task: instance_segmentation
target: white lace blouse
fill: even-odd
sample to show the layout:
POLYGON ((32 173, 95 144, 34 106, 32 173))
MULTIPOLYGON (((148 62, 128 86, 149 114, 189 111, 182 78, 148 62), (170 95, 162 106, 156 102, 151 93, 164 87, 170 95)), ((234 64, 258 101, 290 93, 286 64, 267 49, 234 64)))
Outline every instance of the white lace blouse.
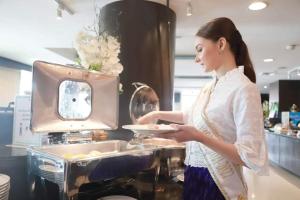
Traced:
MULTIPOLYGON (((268 161, 267 150, 264 133, 262 108, 260 98, 260 93, 256 85, 249 80, 243 73, 242 71, 237 68, 227 72, 224 76, 220 77, 218 81, 214 80, 216 83, 213 89, 208 103, 206 109, 207 118, 212 124, 219 135, 227 142, 235 145, 242 160, 247 166, 258 174, 266 174, 268 170, 268 161)), ((206 164, 200 149, 198 142, 192 141, 186 143, 186 155, 185 164, 195 167, 206 167, 206 164)), ((183 113, 185 123, 192 125, 202 131, 208 131, 200 116, 201 111, 197 107, 197 103, 202 100, 200 96, 191 109, 183 113)))

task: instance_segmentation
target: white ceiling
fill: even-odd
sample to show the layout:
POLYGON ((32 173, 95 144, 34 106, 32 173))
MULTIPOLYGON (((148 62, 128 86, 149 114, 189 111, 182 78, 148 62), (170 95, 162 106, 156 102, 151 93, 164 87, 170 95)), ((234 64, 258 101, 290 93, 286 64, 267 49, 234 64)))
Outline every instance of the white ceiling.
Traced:
MULTIPOLYGON (((193 8, 193 14, 190 18, 186 16, 186 6, 187 0, 170 0, 170 7, 177 13, 177 24, 176 55, 194 55, 194 35, 198 28, 206 22, 214 18, 225 16, 232 19, 242 34, 245 41, 248 45, 251 56, 257 73, 259 87, 279 79, 286 79, 288 70, 300 66, 300 46, 292 51, 285 50, 285 46, 289 44, 300 44, 300 0, 268 0, 269 7, 261 11, 252 11, 248 10, 248 6, 252 0, 191 0, 193 8), (276 72, 275 76, 261 76, 261 72, 276 72), (262 59, 271 57, 276 60, 271 63, 264 63, 262 59), (286 67, 286 69, 278 70, 279 67, 286 67)), ((0 56, 8 58, 30 65, 36 59, 60 63, 70 63, 71 61, 65 57, 71 57, 70 48, 73 48, 73 42, 76 34, 86 26, 93 24, 95 15, 94 8, 94 3, 101 7, 113 0, 63 0, 76 12, 72 16, 64 12, 62 20, 56 20, 56 11, 57 5, 54 0, 28 0, 24 1, 16 0, 1 0, 0 5, 0 56)), ((153 0, 156 2, 166 4, 166 0, 153 0)), ((180 70, 187 72, 189 71, 187 66, 186 70, 180 70)), ((190 74, 195 75, 193 70, 190 74)), ((199 71, 199 75, 204 72, 199 71)))

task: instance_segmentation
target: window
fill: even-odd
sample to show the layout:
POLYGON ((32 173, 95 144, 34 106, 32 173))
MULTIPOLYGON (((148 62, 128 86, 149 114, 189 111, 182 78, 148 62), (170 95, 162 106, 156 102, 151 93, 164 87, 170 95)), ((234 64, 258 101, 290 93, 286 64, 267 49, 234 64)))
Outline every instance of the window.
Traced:
POLYGON ((31 93, 32 89, 32 72, 23 70, 21 70, 20 81, 20 86, 19 95, 29 95, 31 93))

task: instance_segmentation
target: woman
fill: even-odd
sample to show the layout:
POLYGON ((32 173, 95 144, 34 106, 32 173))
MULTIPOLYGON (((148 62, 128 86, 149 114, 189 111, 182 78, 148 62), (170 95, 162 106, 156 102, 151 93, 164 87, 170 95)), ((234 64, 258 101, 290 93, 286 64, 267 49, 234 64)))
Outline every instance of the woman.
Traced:
POLYGON ((174 125, 178 131, 162 135, 161 136, 167 138, 173 138, 181 142, 186 142, 186 148, 184 194, 184 199, 193 200, 218 200, 224 199, 228 200, 243 199, 247 199, 247 187, 242 174, 242 166, 248 167, 258 174, 262 174, 267 173, 268 167, 267 151, 264 137, 263 116, 260 100, 260 93, 255 84, 256 80, 254 70, 249 56, 247 47, 243 40, 241 35, 231 20, 227 18, 216 18, 199 29, 196 35, 196 56, 195 61, 204 67, 206 72, 215 72, 216 75, 213 81, 203 87, 196 101, 189 111, 185 112, 159 111, 150 113, 139 119, 139 123, 150 123, 159 119, 183 124, 185 125, 174 125))

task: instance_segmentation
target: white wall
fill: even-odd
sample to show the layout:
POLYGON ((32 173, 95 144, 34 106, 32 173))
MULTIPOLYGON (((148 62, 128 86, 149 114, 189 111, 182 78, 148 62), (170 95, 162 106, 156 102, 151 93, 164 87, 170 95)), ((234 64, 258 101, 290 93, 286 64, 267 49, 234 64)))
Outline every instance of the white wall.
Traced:
POLYGON ((186 110, 192 105, 200 91, 200 90, 204 85, 210 81, 212 80, 206 78, 212 74, 206 73, 205 73, 202 67, 198 64, 194 62, 194 58, 176 58, 175 61, 175 68, 174 89, 174 93, 176 92, 181 94, 180 102, 175 103, 174 101, 173 106, 173 110, 186 110))
POLYGON ((19 91, 20 79, 20 70, 10 69, 11 68, 1 67, 0 65, 0 107, 5 107, 9 104, 8 103, 15 100, 15 96, 17 95, 19 91))

